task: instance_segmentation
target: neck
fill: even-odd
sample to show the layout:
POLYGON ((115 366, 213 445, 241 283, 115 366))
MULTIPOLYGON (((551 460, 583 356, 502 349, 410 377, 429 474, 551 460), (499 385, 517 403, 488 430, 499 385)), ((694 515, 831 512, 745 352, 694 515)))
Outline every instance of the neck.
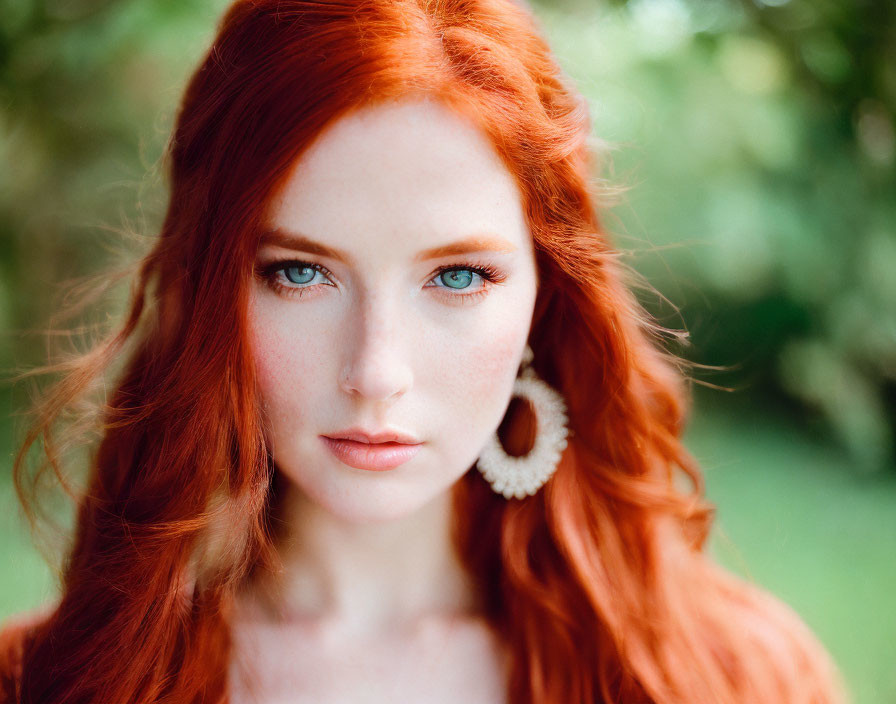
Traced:
POLYGON ((283 571, 259 577, 253 594, 268 616, 279 621, 301 621, 355 634, 380 632, 434 618, 469 616, 479 611, 475 591, 454 550, 451 538, 452 509, 450 492, 445 492, 411 515, 384 523, 355 523, 343 520, 311 501, 299 489, 291 488, 285 498, 281 516, 285 523, 284 534, 277 544, 283 571))

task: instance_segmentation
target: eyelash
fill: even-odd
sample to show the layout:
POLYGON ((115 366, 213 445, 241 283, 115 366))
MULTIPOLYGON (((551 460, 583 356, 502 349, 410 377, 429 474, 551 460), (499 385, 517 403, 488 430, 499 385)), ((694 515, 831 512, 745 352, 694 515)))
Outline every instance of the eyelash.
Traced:
MULTIPOLYGON (((302 296, 306 291, 319 285, 333 285, 329 284, 295 285, 289 286, 281 283, 277 275, 282 270, 295 267, 302 268, 309 268, 330 277, 331 273, 323 264, 297 260, 276 260, 260 267, 257 273, 263 282, 276 292, 292 296, 302 296)), ((459 263, 438 267, 429 282, 450 271, 468 270, 480 276, 483 282, 481 288, 473 292, 447 294, 453 299, 459 299, 464 302, 469 302, 477 300, 488 293, 492 285, 501 283, 507 278, 491 265, 480 266, 469 263, 459 263)), ((437 285, 433 288, 453 290, 450 287, 437 285)), ((453 289, 459 291, 463 289, 453 289)))

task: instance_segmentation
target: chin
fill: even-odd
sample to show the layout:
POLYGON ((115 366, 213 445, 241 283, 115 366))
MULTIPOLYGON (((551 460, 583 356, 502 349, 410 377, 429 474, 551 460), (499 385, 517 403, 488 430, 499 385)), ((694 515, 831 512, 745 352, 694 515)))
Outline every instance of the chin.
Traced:
POLYGON ((413 515, 433 501, 451 491, 452 486, 468 468, 461 468, 457 472, 445 473, 444 464, 428 462, 417 464, 413 460, 406 465, 392 470, 378 472, 354 469, 331 460, 315 464, 319 469, 313 472, 301 471, 300 467, 293 468, 281 465, 279 469, 302 504, 311 503, 311 510, 320 509, 343 521, 350 523, 380 523, 399 520, 413 515), (438 472, 435 465, 441 465, 438 472))
MULTIPOLYGON (((307 498, 317 506, 345 522, 363 524, 384 523, 399 520, 411 516, 419 511, 431 502, 449 492, 453 483, 447 486, 432 487, 430 491, 426 491, 421 487, 400 486, 400 482, 389 482, 381 481, 378 486, 369 485, 358 487, 309 487, 302 490, 307 498)), ((373 477, 374 480, 386 478, 373 477)))

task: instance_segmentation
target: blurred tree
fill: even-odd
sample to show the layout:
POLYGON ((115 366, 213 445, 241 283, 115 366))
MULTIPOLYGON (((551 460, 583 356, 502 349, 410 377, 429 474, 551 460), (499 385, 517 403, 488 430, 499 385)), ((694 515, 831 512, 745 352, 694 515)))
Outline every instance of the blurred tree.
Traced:
MULTIPOLYGON (((187 73, 211 39, 217 17, 227 3, 192 0, 145 2, 97 0, 0 0, 0 120, 2 124, 2 154, 7 167, 0 171, 0 317, 12 343, 0 352, 4 369, 12 362, 23 365, 45 361, 41 335, 26 333, 40 330, 60 304, 60 283, 103 271, 130 239, 120 236, 126 231, 152 236, 164 207, 164 192, 158 164, 187 73)), ((92 310, 92 319, 101 320, 101 311, 92 310)))
MULTIPOLYGON (((600 4, 570 0, 537 5, 560 58, 591 101, 596 133, 621 147, 613 156, 611 182, 632 182, 633 189, 609 222, 620 244, 633 239, 632 265, 680 309, 682 323, 690 330, 696 361, 733 367, 732 372, 713 380, 801 410, 821 433, 830 429, 851 453, 857 469, 876 469, 893 464, 896 405, 896 146, 893 121, 896 110, 896 6, 887 2, 789 0, 637 0, 600 4)), ((668 322, 668 310, 649 295, 643 302, 668 322)))

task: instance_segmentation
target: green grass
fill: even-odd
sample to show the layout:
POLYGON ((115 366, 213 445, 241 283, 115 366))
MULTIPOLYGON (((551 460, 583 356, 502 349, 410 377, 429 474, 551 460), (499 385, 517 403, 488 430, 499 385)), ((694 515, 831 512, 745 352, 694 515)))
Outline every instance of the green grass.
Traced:
MULTIPOLYGON (((840 452, 811 441, 797 425, 770 412, 752 410, 745 401, 723 404, 719 395, 700 397, 685 441, 704 466, 708 496, 719 508, 710 549, 722 564, 766 587, 794 608, 814 630, 840 666, 858 704, 891 704, 896 701, 896 538, 896 472, 875 476, 855 475, 840 452)), ((30 543, 18 512, 8 477, 8 462, 0 486, 0 544, 6 568, 0 571, 0 619, 43 603, 54 593, 50 573, 30 543)), ((8 440, 8 429, 2 430, 0 441, 8 440)))
POLYGON ((795 609, 823 641, 840 667, 857 704, 891 704, 896 701, 896 477, 894 470, 873 476, 853 473, 844 455, 835 448, 809 442, 804 432, 779 414, 742 407, 734 414, 715 398, 698 405, 685 442, 704 466, 708 497, 718 506, 716 528, 710 548, 721 563, 767 588, 795 609))

